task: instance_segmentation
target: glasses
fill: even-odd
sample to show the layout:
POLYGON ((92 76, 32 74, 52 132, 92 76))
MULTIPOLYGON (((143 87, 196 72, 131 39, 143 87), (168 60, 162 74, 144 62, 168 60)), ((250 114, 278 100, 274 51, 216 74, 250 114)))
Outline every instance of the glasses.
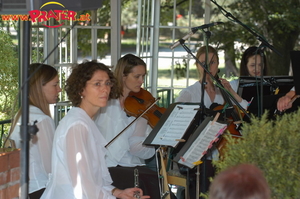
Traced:
POLYGON ((92 85, 97 88, 109 87, 109 88, 113 87, 114 83, 113 85, 113 82, 109 81, 104 81, 106 82, 100 81, 95 82, 91 83, 92 82, 87 82, 87 83, 92 85))

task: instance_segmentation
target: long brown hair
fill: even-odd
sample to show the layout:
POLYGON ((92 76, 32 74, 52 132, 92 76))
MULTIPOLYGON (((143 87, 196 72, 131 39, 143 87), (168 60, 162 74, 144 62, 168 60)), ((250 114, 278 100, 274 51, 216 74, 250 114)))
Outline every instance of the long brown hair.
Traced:
POLYGON ((53 67, 49 65, 37 63, 34 63, 30 65, 30 67, 29 74, 32 75, 29 81, 29 104, 37 107, 42 110, 45 114, 51 117, 49 106, 44 93, 43 94, 42 87, 44 86, 49 82, 55 78, 58 74, 57 70, 53 67))
POLYGON ((254 56, 255 55, 259 55, 263 54, 263 61, 264 67, 262 71, 264 76, 267 75, 267 62, 266 57, 263 51, 257 47, 256 46, 252 46, 245 50, 242 56, 240 66, 240 76, 248 76, 250 75, 247 67, 248 62, 250 57, 254 56))
POLYGON ((114 76, 116 77, 117 81, 117 86, 119 90, 118 94, 118 98, 119 97, 123 95, 123 86, 124 88, 123 81, 123 77, 128 75, 128 74, 132 72, 132 69, 136 66, 141 65, 145 67, 145 71, 146 69, 146 63, 140 58, 132 54, 126 54, 126 55, 119 59, 117 63, 116 67, 114 70, 114 76))
MULTIPOLYGON (((49 65, 45 64, 38 63, 37 63, 30 64, 29 69, 29 104, 38 107, 42 112, 50 117, 51 117, 51 115, 49 105, 46 99, 46 97, 42 89, 42 87, 55 78, 58 74, 57 70, 53 67, 49 65)), ((9 133, 8 137, 5 141, 4 144, 5 144, 10 135, 13 131, 21 115, 22 111, 22 107, 21 107, 16 114, 12 121, 12 124, 9 133)))

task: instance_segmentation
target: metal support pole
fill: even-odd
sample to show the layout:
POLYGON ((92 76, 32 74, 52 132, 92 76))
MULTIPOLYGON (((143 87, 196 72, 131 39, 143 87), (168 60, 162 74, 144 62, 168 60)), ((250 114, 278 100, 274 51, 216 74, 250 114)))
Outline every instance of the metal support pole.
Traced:
POLYGON ((20 55, 21 63, 20 61, 21 66, 22 90, 21 94, 22 112, 20 132, 21 140, 20 162, 21 174, 20 180, 21 194, 20 199, 28 199, 28 193, 29 171, 29 144, 30 136, 28 132, 29 110, 29 104, 28 95, 29 91, 28 80, 29 75, 30 53, 29 55, 31 43, 30 45, 31 38, 30 40, 31 21, 20 21, 20 30, 21 36, 20 38, 21 42, 20 55))

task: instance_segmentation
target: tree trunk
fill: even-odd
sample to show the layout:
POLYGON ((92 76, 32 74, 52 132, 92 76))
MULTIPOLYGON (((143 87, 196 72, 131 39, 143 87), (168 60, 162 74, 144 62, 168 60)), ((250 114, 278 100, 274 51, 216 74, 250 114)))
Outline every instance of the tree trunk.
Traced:
POLYGON ((277 37, 273 39, 275 49, 278 50, 281 55, 276 54, 278 53, 273 52, 269 53, 268 58, 268 68, 269 74, 267 75, 287 75, 289 74, 290 64, 290 53, 294 48, 299 34, 300 34, 299 30, 289 34, 287 38, 285 39, 280 35, 277 37))
POLYGON ((236 56, 234 46, 234 42, 228 42, 230 43, 226 43, 225 47, 224 45, 224 50, 225 68, 225 73, 226 77, 229 77, 233 75, 235 76, 239 76, 239 71, 237 67, 235 62, 236 56))

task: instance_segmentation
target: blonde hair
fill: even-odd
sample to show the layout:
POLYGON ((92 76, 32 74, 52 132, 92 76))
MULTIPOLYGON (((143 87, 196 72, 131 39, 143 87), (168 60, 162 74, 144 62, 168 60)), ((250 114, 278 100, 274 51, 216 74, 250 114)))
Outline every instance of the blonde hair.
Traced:
MULTIPOLYGON (((207 56, 209 53, 213 53, 213 55, 217 57, 218 64, 219 62, 219 58, 217 50, 211 46, 202 46, 202 47, 198 49, 196 56, 197 59, 199 60, 199 59, 202 54, 206 54, 207 52, 207 56)), ((203 76, 203 75, 198 68, 202 66, 199 66, 199 63, 196 62, 195 65, 196 63, 199 75, 199 79, 202 80, 203 76)))

